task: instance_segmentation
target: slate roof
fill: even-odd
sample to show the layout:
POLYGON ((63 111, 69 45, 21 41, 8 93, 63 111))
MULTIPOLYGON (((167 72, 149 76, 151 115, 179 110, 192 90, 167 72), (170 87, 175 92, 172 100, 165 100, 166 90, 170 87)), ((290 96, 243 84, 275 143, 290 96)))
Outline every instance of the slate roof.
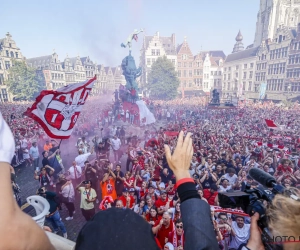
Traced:
POLYGON ((69 58, 70 62, 72 65, 73 67, 76 63, 77 59, 77 57, 71 57, 73 58, 69 58))
POLYGON ((244 50, 239 52, 233 53, 228 55, 225 61, 225 62, 229 62, 239 60, 246 58, 252 57, 256 56, 259 49, 259 45, 258 47, 256 47, 244 50))
POLYGON ((204 53, 205 56, 207 53, 211 56, 214 57, 219 57, 223 59, 223 61, 226 57, 225 53, 221 50, 217 50, 215 51, 203 51, 200 53, 204 53))
MULTIPOLYGON (((167 55, 176 55, 176 47, 174 43, 173 45, 172 38, 173 37, 161 37, 160 35, 159 40, 163 46, 164 49, 167 55)), ((154 36, 145 36, 145 48, 148 48, 150 42, 154 36)))
POLYGON ((31 58, 26 59, 27 63, 28 63, 35 67, 39 66, 43 66, 48 65, 50 64, 52 59, 52 55, 46 55, 48 56, 43 56, 39 57, 31 58))

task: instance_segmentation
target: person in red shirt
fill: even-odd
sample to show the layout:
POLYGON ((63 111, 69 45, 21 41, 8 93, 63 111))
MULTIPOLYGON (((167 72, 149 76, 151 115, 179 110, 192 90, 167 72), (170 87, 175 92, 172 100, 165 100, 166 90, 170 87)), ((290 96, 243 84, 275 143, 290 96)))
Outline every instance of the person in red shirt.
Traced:
POLYGON ((169 203, 167 207, 166 204, 167 206, 168 201, 167 196, 167 194, 165 190, 162 190, 160 193, 160 198, 157 199, 155 203, 155 207, 156 206, 158 210, 158 214, 162 215, 165 211, 165 209, 166 207, 169 208, 169 203))
POLYGON ((128 189, 126 188, 124 188, 122 194, 122 195, 118 200, 122 201, 124 207, 127 208, 131 209, 133 208, 135 204, 134 202, 135 202, 133 197, 129 195, 128 189))
POLYGON ((174 224, 168 212, 165 212, 163 215, 162 219, 156 223, 152 229, 153 234, 155 234, 161 246, 164 246, 168 241, 169 233, 171 233, 174 229, 174 224))
POLYGON ((290 165, 291 165, 291 161, 287 159, 283 159, 281 163, 277 168, 277 172, 282 172, 283 174, 286 173, 293 173, 293 171, 290 165))
POLYGON ((184 248, 184 235, 183 224, 182 219, 178 219, 175 223, 175 230, 174 230, 170 233, 169 234, 168 238, 168 242, 172 244, 173 245, 175 249, 179 250, 183 250, 184 248))
POLYGON ((213 206, 217 204, 218 196, 218 191, 217 193, 218 187, 217 188, 216 184, 212 184, 210 188, 211 189, 204 189, 203 192, 203 197, 208 201, 206 202, 210 203, 208 204, 213 206))
POLYGON ((145 218, 147 222, 149 222, 150 225, 152 225, 152 227, 158 224, 162 217, 158 215, 157 210, 158 209, 154 206, 152 206, 149 211, 150 212, 146 214, 145 218))

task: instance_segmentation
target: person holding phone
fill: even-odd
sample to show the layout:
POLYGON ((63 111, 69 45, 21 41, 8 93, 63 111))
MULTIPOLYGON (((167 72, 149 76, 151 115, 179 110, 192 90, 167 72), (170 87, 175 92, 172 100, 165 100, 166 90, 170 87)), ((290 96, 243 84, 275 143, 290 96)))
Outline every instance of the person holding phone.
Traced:
POLYGON ((89 181, 83 181, 75 188, 80 192, 81 196, 80 207, 82 214, 86 220, 87 221, 91 219, 95 214, 95 208, 94 203, 97 198, 97 196, 96 192, 92 187, 91 189, 92 183, 92 182, 88 180, 89 181), (81 186, 84 185, 84 187, 81 186))

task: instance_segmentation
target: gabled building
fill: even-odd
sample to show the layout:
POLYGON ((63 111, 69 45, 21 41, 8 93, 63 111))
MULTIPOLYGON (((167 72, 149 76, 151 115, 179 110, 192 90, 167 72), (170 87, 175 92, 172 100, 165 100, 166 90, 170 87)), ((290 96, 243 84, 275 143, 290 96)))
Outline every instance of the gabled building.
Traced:
POLYGON ((177 72, 180 83, 179 90, 183 91, 188 90, 194 89, 196 85, 195 86, 194 75, 194 56, 189 47, 186 37, 185 36, 183 43, 178 46, 176 51, 177 53, 177 72))
POLYGON ((30 58, 26 60, 27 64, 31 67, 33 67, 43 72, 45 78, 46 84, 47 89, 56 89, 62 87, 66 85, 65 71, 63 69, 63 65, 60 61, 58 57, 57 53, 54 52, 53 54, 39 57, 31 58, 30 58))
POLYGON ((23 60, 23 56, 20 49, 12 38, 11 34, 8 32, 5 37, 6 38, 0 39, 0 103, 5 102, 12 101, 12 96, 8 91, 7 87, 4 82, 8 79, 8 71, 12 65, 13 60, 23 60))
POLYGON ((146 87, 147 83, 148 75, 151 69, 152 64, 155 62, 158 57, 165 56, 172 62, 177 71, 177 58, 176 47, 175 34, 173 34, 169 37, 160 36, 159 31, 153 36, 144 36, 143 41, 143 46, 141 50, 140 57, 140 67, 142 67, 142 74, 140 80, 140 84, 142 88, 146 87))

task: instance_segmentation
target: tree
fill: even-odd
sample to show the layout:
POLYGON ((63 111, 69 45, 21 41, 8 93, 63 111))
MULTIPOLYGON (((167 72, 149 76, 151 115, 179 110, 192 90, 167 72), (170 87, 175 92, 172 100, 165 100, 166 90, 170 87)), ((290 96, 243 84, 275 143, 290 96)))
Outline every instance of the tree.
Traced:
POLYGON ((43 74, 39 74, 36 69, 28 66, 25 61, 17 61, 15 60, 12 62, 13 66, 9 69, 8 74, 9 74, 8 79, 5 83, 8 87, 9 92, 13 94, 14 100, 19 101, 29 101, 33 100, 39 94, 43 87, 45 80, 43 74))
POLYGON ((163 99, 167 100, 174 99, 178 94, 177 90, 179 86, 180 82, 178 78, 176 73, 175 68, 170 60, 165 56, 161 57, 159 57, 152 65, 151 70, 149 74, 148 80, 148 84, 150 92, 150 95, 159 99, 163 99))

